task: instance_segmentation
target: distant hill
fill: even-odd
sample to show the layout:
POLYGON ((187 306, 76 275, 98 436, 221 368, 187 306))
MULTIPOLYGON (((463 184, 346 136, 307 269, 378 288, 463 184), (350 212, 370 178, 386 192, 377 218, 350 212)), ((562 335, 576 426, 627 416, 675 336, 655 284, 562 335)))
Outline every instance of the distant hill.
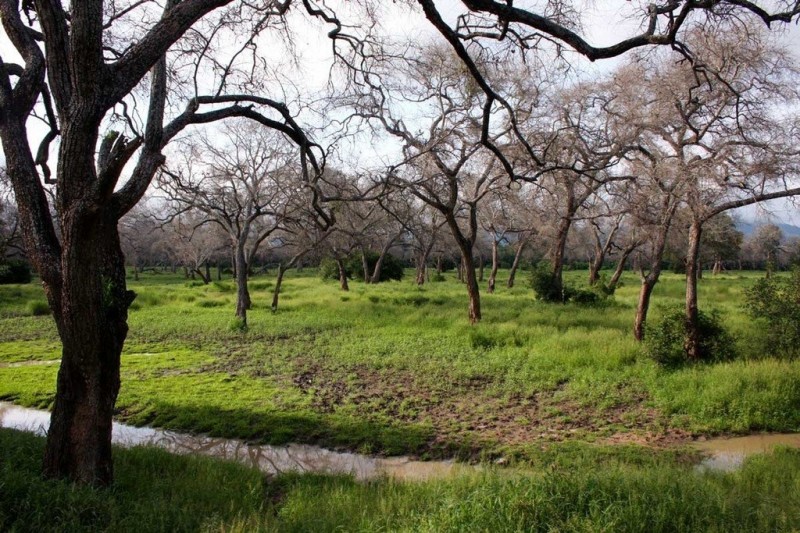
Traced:
MULTIPOLYGON (((737 229, 743 233, 746 237, 754 233, 759 226, 765 225, 764 223, 739 220, 736 223, 737 229)), ((775 223, 782 231, 785 237, 800 237, 800 227, 794 225, 783 223, 775 223)))

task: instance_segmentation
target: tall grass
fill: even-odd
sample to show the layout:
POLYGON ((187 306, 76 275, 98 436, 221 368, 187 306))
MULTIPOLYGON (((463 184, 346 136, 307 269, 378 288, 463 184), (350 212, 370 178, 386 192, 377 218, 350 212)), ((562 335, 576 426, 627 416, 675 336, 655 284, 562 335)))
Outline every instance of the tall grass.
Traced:
POLYGON ((671 461, 652 461, 645 465, 609 462, 597 463, 592 456, 570 466, 529 472, 492 470, 445 480, 409 484, 386 479, 360 484, 349 478, 306 474, 265 478, 257 472, 238 465, 209 459, 175 456, 153 449, 116 450, 116 482, 111 490, 92 490, 40 478, 38 460, 43 447, 42 438, 0 429, 0 531, 136 531, 248 531, 298 532, 371 531, 428 532, 603 531, 626 532, 717 531, 795 531, 800 523, 800 452, 785 450, 747 461, 742 470, 731 474, 699 473, 671 461))

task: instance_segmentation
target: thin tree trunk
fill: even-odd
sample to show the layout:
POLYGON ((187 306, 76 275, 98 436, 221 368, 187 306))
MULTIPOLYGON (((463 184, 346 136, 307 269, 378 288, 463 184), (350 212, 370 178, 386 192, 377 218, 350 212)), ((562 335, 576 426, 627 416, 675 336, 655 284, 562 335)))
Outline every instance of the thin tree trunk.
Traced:
POLYGON ((437 257, 436 270, 438 275, 443 273, 443 262, 441 254, 437 257))
POLYGON ((249 269, 245 257, 244 242, 236 246, 235 264, 237 289, 237 299, 236 316, 241 319, 245 327, 247 326, 247 310, 251 308, 251 303, 248 285, 248 273, 249 269))
POLYGON ((492 244, 492 266, 489 278, 488 285, 488 291, 491 295, 495 290, 496 276, 498 271, 499 265, 499 260, 498 243, 496 239, 493 239, 492 244))
POLYGON ((519 245, 516 251, 514 259, 510 270, 507 284, 508 288, 513 288, 515 282, 515 278, 519 265, 523 251, 527 243, 526 241, 522 241, 519 245))
POLYGON ((551 274, 552 276, 554 287, 558 294, 563 294, 563 266, 565 249, 570 227, 572 223, 571 215, 562 218, 559 224, 554 248, 551 254, 552 266, 551 274))
POLYGON ((364 282, 367 284, 370 283, 370 277, 368 261, 366 252, 362 247, 361 251, 361 255, 363 275, 364 282))
POLYGON ((281 290, 282 282, 286 268, 283 263, 279 263, 275 286, 274 288, 271 309, 273 313, 277 311, 279 303, 279 295, 281 290))
POLYGON ((339 276, 340 286, 343 291, 349 291, 349 288, 346 271, 343 260, 337 257, 336 262, 338 268, 339 276))
POLYGON ((614 272, 608 284, 608 288, 612 290, 616 288, 622 275, 624 271, 627 260, 631 253, 635 250, 635 246, 629 247, 623 250, 623 252, 619 259, 614 272))
POLYGON ((222 280, 222 275, 223 269, 221 261, 218 261, 217 264, 217 280, 220 281, 222 280))
POLYGON ((697 283, 699 264, 700 241, 702 234, 702 224, 699 220, 691 224, 689 235, 689 240, 686 261, 686 296, 685 307, 686 335, 684 345, 685 352, 689 359, 696 360, 700 357, 700 335, 698 321, 698 306, 697 283))
POLYGON ((381 250, 375 265, 370 281, 371 283, 375 284, 380 282, 380 276, 384 260, 388 252, 399 235, 398 234, 387 241, 381 250))
POLYGON ((484 280, 484 264, 485 262, 482 253, 478 253, 479 263, 479 271, 478 280, 481 284, 484 280))
POLYGON ((649 305, 653 289, 657 281, 657 276, 655 279, 652 275, 643 276, 637 306, 634 324, 634 337, 638 342, 644 339, 647 316, 649 309, 649 305))
POLYGON ((426 268, 427 258, 424 253, 420 253, 417 258, 416 265, 416 269, 415 273, 416 275, 416 284, 419 286, 425 285, 427 269, 426 268))
POLYGON ((462 263, 464 267, 464 276, 467 288, 469 298, 468 317, 471 324, 475 324, 481 320, 481 310, 479 288, 479 283, 477 279, 475 266, 470 253, 462 251, 462 263))
POLYGON ((207 284, 210 282, 211 278, 211 268, 208 260, 206 260, 205 263, 205 272, 204 283, 207 284))

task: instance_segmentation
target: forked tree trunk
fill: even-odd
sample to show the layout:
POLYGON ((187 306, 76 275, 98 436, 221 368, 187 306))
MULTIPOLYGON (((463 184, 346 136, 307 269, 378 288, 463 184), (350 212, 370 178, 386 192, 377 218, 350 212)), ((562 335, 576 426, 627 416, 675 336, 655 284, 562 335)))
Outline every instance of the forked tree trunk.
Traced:
POLYGON ((507 284, 508 288, 513 288, 515 282, 515 278, 519 265, 523 251, 527 243, 525 242, 521 242, 518 247, 510 270, 507 284))
POLYGON ((498 243, 496 239, 493 239, 492 244, 492 266, 488 282, 488 291, 491 295, 495 290, 496 276, 498 271, 499 265, 499 260, 498 243))
POLYGON ((111 447, 112 416, 120 384, 120 356, 127 333, 127 310, 136 294, 126 290, 124 260, 119 242, 116 220, 98 220, 95 216, 82 213, 73 213, 67 217, 68 225, 62 230, 64 255, 62 259, 63 281, 60 298, 49 298, 63 346, 55 399, 47 441, 43 467, 45 476, 69 479, 80 483, 101 486, 109 485, 113 478, 111 447))
POLYGON ((698 320, 698 307, 697 284, 699 265, 700 242, 702 234, 702 222, 696 221, 691 224, 689 235, 689 240, 686 261, 686 286, 685 319, 686 333, 684 347, 687 357, 692 360, 697 360, 700 356, 700 336, 698 320))

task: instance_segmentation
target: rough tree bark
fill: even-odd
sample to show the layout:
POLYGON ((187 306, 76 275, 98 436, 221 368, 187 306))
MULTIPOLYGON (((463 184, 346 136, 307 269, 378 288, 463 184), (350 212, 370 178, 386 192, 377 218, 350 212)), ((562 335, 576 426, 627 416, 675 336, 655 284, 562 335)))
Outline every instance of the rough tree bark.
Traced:
POLYGON ((694 220, 690 227, 686 263, 686 305, 685 309, 686 331, 684 346, 687 357, 692 360, 697 360, 700 356, 700 334, 698 324, 697 282, 698 278, 700 243, 702 235, 702 221, 694 220))

